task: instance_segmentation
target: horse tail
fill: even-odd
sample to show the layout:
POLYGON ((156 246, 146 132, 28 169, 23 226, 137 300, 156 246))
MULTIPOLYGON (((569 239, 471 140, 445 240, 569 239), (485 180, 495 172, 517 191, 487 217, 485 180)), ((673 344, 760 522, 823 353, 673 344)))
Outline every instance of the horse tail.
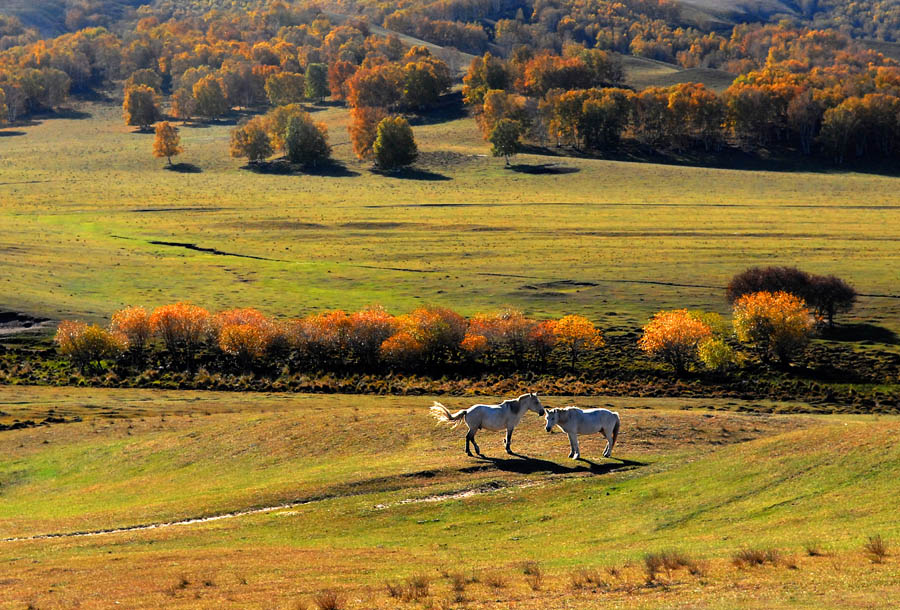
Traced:
POLYGON ((451 413, 445 406, 440 403, 435 401, 430 409, 432 416, 436 418, 438 422, 445 423, 455 422, 452 427, 456 428, 468 410, 461 410, 455 413, 451 413))

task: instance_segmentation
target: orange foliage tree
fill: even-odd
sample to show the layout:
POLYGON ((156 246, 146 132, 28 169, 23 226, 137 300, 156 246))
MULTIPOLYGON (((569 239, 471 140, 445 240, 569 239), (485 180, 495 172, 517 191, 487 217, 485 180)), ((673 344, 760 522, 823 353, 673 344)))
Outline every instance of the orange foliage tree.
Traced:
POLYGON ((447 308, 432 306, 422 306, 396 319, 398 331, 381 345, 382 354, 388 359, 397 362, 409 364, 414 356, 421 356, 423 364, 427 366, 449 361, 457 355, 466 333, 466 322, 463 317, 447 308))
POLYGON ((356 361, 364 366, 371 367, 377 363, 380 353, 381 345, 393 334, 396 327, 396 319, 382 307, 377 305, 368 307, 349 316, 349 347, 356 361))
POLYGON ((377 129, 380 122, 388 116, 384 108, 374 107, 353 107, 351 111, 351 121, 348 128, 354 152, 360 160, 372 159, 373 147, 377 134, 377 129))
POLYGON ((155 138, 153 146, 153 153, 155 157, 160 158, 166 157, 169 165, 172 166, 171 157, 183 153, 183 149, 180 145, 180 138, 175 127, 168 122, 163 122, 156 125, 155 138))
POLYGON ((151 332, 148 312, 141 306, 131 306, 115 312, 111 318, 110 331, 122 340, 129 350, 138 358, 142 357, 149 341, 151 332))
POLYGON ((210 316, 209 312, 205 309, 187 302, 180 302, 175 304, 165 305, 154 309, 149 320, 153 334, 161 339, 172 356, 190 369, 193 368, 195 355, 207 334, 209 328, 210 316))
POLYGON ((643 335, 638 342, 640 348, 647 354, 660 359, 671 365, 677 375, 683 374, 690 362, 696 359, 699 345, 712 336, 712 330, 709 325, 693 316, 685 309, 669 311, 662 311, 655 314, 647 325, 643 326, 643 335))
POLYGON ((793 356, 806 345, 813 331, 815 322, 803 300, 786 292, 759 292, 743 295, 734 303, 733 324, 738 339, 754 348, 765 361, 775 357, 784 365, 788 364, 793 356))

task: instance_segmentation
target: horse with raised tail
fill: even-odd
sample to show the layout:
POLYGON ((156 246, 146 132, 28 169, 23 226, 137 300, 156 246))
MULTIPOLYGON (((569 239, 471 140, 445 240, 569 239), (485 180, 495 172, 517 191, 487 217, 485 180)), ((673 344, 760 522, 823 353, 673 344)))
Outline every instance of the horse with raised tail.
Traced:
POLYGON ((496 430, 494 431, 506 430, 504 445, 507 453, 512 454, 511 441, 513 431, 528 410, 533 411, 542 417, 545 413, 544 409, 535 392, 521 395, 516 399, 505 400, 501 403, 492 405, 484 404, 476 404, 469 408, 452 413, 443 405, 435 401, 430 409, 431 413, 440 423, 453 423, 454 429, 463 419, 468 427, 468 432, 466 436, 466 453, 471 456, 470 443, 474 446, 476 454, 482 455, 479 447, 475 441, 475 435, 479 429, 496 430))

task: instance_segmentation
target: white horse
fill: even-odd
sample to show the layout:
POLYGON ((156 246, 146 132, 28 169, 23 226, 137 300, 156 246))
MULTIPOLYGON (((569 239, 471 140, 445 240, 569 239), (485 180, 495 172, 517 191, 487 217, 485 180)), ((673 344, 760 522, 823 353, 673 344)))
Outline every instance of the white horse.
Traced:
POLYGON ((520 396, 516 399, 506 400, 496 405, 477 404, 469 408, 452 413, 439 402, 435 402, 430 409, 433 416, 440 422, 457 422, 453 425, 454 429, 463 418, 469 430, 466 436, 466 453, 471 456, 470 443, 474 446, 476 453, 481 455, 480 449, 475 440, 475 435, 478 430, 483 428, 489 430, 506 430, 505 443, 506 452, 512 455, 511 446, 511 439, 513 430, 523 417, 526 411, 531 410, 543 416, 545 412, 536 393, 528 393, 520 396))
POLYGON ((607 440, 607 444, 603 454, 606 459, 610 457, 617 438, 620 426, 620 419, 618 413, 603 409, 582 409, 572 406, 564 408, 547 408, 546 413, 546 432, 551 432, 554 426, 559 426, 569 437, 571 449, 569 457, 575 459, 580 459, 580 451, 578 443, 578 434, 591 434, 599 432, 603 434, 607 440))

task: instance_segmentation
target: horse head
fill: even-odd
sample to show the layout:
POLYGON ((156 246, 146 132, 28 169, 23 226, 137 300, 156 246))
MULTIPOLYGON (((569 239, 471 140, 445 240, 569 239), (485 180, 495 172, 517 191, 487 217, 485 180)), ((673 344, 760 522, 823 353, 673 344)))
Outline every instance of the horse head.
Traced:
POLYGON ((527 409, 535 412, 541 416, 545 416, 545 411, 536 393, 523 394, 518 398, 518 402, 522 405, 526 406, 527 409))
POLYGON ((559 415, 558 409, 548 408, 545 415, 546 421, 546 430, 549 434, 557 424, 559 415))

